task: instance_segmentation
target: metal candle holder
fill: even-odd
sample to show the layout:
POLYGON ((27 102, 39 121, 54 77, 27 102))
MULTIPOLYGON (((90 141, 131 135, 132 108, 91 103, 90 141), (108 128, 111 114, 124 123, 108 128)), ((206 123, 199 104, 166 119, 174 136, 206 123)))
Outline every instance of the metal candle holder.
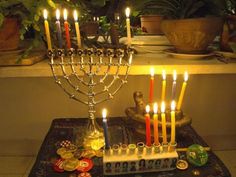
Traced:
POLYGON ((127 83, 127 79, 131 64, 133 55, 132 49, 96 49, 92 48, 75 50, 72 48, 66 52, 62 49, 54 50, 49 50, 48 55, 50 59, 50 65, 54 78, 56 82, 64 91, 70 98, 75 100, 88 106, 88 123, 84 139, 84 146, 91 147, 92 143, 96 141, 100 144, 104 145, 104 137, 103 133, 101 129, 98 125, 95 118, 95 105, 96 105, 105 101, 113 98, 115 94, 119 91, 122 86, 127 83), (121 68, 125 70, 124 76, 120 76, 121 68), (110 73, 113 68, 115 68, 115 74, 110 73), (102 67, 105 67, 105 71, 104 73, 102 67), (116 88, 111 89, 115 85, 116 88))

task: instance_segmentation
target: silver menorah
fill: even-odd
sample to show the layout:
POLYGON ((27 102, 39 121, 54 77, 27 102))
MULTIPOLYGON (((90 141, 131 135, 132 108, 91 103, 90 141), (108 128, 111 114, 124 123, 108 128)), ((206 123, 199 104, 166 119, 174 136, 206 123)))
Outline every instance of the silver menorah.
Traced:
POLYGON ((96 105, 105 101, 113 98, 116 93, 120 90, 123 85, 127 83, 127 79, 131 64, 133 55, 133 51, 131 48, 125 49, 96 49, 92 48, 75 50, 72 48, 66 52, 62 48, 54 51, 51 50, 47 52, 50 59, 50 65, 54 78, 56 82, 64 91, 70 98, 75 100, 88 106, 88 123, 84 139, 84 146, 90 147, 92 142, 99 140, 100 142, 104 142, 104 137, 103 132, 96 122, 95 115, 95 105, 96 105), (121 76, 121 69, 124 72, 121 76))

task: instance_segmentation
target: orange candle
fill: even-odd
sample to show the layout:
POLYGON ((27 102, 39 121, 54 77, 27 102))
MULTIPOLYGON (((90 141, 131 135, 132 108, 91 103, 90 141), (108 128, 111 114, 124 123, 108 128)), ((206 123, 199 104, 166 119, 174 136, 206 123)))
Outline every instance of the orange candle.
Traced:
POLYGON ((66 9, 65 8, 63 12, 64 14, 64 25, 66 40, 67 48, 70 49, 71 47, 70 37, 69 28, 69 24, 67 20, 67 16, 68 14, 66 9))
POLYGON ((165 104, 164 100, 161 104, 161 111, 162 125, 162 132, 163 140, 163 144, 167 144, 167 137, 166 124, 165 109, 165 104))
POLYGON ((158 113, 157 115, 158 111, 158 107, 157 103, 154 103, 153 108, 154 113, 153 117, 153 121, 154 135, 154 141, 155 145, 158 145, 159 143, 158 127, 158 113))
POLYGON ((151 68, 150 71, 151 76, 150 80, 150 84, 149 99, 149 100, 150 105, 153 101, 153 97, 154 87, 154 71, 155 73, 154 68, 151 68))
POLYGON ((147 146, 151 146, 151 134, 150 119, 150 113, 149 115, 150 110, 150 106, 148 104, 146 107, 145 122, 146 120, 146 144, 147 146))

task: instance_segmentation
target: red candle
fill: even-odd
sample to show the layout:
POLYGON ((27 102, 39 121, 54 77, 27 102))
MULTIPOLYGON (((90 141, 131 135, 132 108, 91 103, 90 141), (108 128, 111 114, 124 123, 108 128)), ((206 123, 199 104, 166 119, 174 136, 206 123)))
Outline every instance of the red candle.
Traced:
POLYGON ((146 109, 145 119, 146 121, 146 144, 147 146, 151 146, 151 133, 150 118, 149 112, 150 110, 150 106, 148 105, 147 104, 146 109))
POLYGON ((71 47, 70 38, 69 29, 69 25, 67 21, 67 11, 68 10, 64 9, 64 21, 65 19, 64 24, 65 34, 66 38, 67 48, 70 49, 71 47))
POLYGON ((150 80, 150 84, 149 99, 149 103, 152 103, 153 102, 153 98, 154 84, 154 70, 152 67, 150 70, 151 77, 150 80))

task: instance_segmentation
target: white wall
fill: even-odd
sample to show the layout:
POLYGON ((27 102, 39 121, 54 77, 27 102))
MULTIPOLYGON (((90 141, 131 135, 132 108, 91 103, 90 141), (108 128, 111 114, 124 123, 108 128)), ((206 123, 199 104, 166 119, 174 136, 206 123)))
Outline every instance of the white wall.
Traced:
MULTIPOLYGON (((0 142, 2 147, 4 142, 14 140, 19 140, 16 142, 39 142, 35 149, 34 147, 31 153, 37 153, 37 148, 43 139, 49 128, 52 120, 56 117, 87 117, 87 107, 68 98, 66 94, 55 84, 53 78, 1 78, 0 81, 0 134, 0 142)), ((191 75, 189 80, 183 108, 184 112, 193 118, 193 125, 200 135, 204 137, 210 145, 217 149, 223 149, 236 148, 236 105, 236 75, 191 75)), ((100 112, 101 108, 106 107, 109 111, 109 116, 119 116, 124 115, 125 108, 134 105, 132 95, 134 91, 142 91, 145 95, 145 99, 147 100, 148 87, 149 83, 149 76, 130 76, 127 85, 120 90, 113 100, 105 102, 97 107, 97 116, 100 116, 100 112)), ((155 97, 157 98, 161 90, 161 78, 156 76, 155 81, 156 90, 155 97)), ((169 78, 168 93, 170 93, 171 85, 171 76, 169 78)), ((178 91, 180 90, 181 82, 178 82, 178 91)), ((4 152, 9 153, 6 149, 4 152)))

